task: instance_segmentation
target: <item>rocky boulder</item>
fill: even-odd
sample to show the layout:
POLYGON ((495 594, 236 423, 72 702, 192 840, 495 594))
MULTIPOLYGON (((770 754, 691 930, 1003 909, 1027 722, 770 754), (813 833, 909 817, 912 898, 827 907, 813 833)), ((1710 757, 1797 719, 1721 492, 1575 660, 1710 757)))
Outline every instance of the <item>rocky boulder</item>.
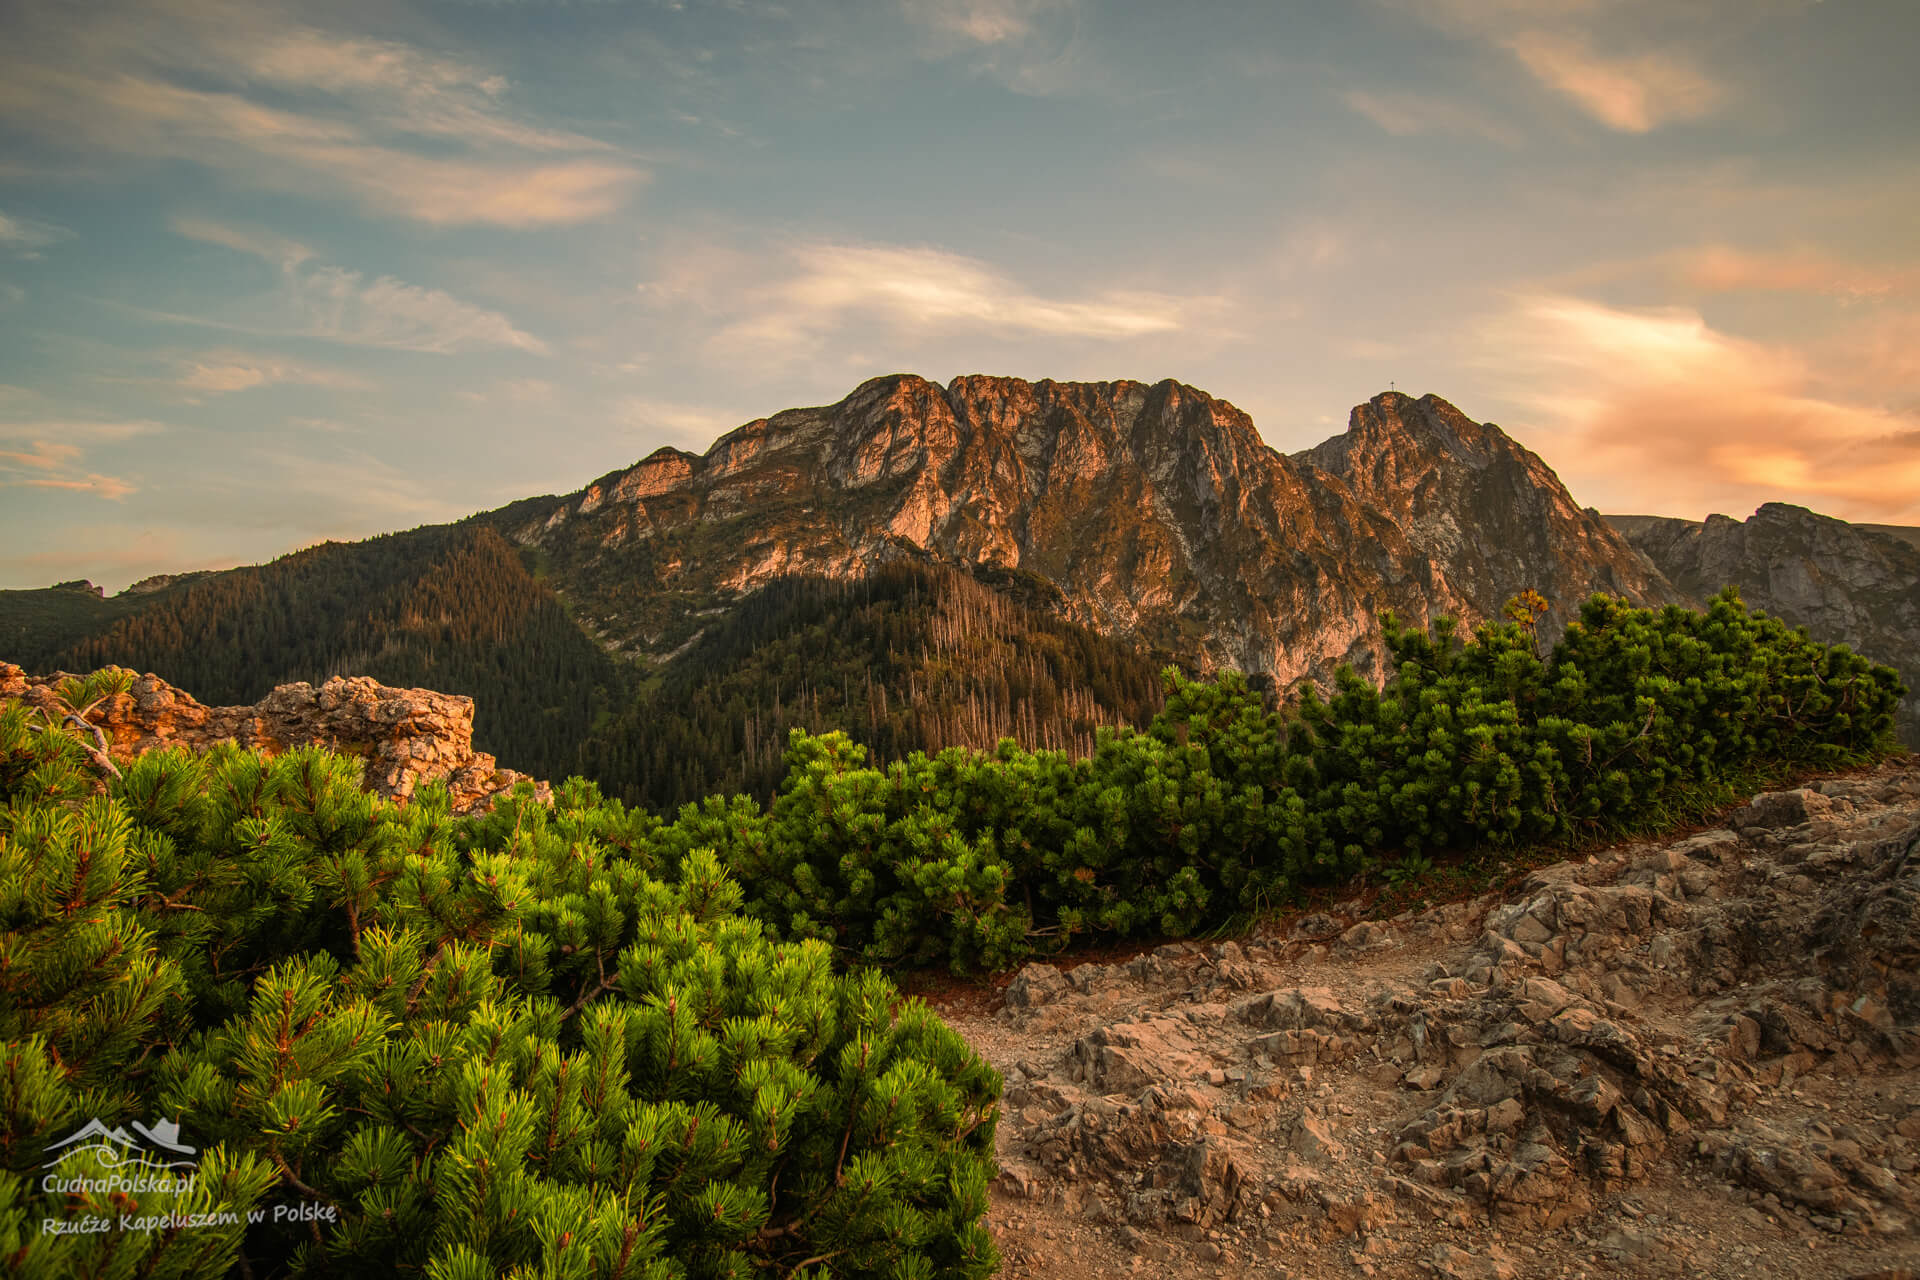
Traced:
MULTIPOLYGON (((373 793, 404 802, 421 783, 438 782, 450 789, 457 813, 490 807, 494 797, 531 778, 497 765, 493 755, 472 750, 473 700, 464 696, 384 686, 368 677, 335 677, 316 687, 304 682, 279 686, 252 706, 208 707, 153 674, 138 675, 128 691, 98 705, 86 718, 104 734, 110 757, 123 762, 151 750, 178 746, 199 750, 229 740, 272 757, 301 745, 321 745, 363 760, 363 785, 373 793)), ((65 673, 31 677, 16 665, 0 662, 0 699, 17 699, 31 706, 53 707, 65 673)), ((537 782, 538 795, 550 800, 548 784, 537 782)))

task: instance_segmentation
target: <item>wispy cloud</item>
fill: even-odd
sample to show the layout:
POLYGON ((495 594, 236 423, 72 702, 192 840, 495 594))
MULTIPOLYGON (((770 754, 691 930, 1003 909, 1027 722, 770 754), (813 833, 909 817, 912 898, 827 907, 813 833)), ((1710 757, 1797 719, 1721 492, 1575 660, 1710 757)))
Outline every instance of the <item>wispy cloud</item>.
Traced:
POLYGON ((139 490, 136 484, 119 477, 92 470, 87 465, 89 446, 116 443, 164 429, 156 422, 39 421, 0 423, 0 487, 21 487, 81 492, 117 501, 139 490))
POLYGON ((357 270, 314 263, 310 249, 269 233, 231 227, 201 219, 176 219, 172 225, 177 233, 272 261, 282 268, 281 285, 256 318, 246 321, 172 316, 167 318, 266 335, 309 337, 353 345, 435 353, 507 347, 542 355, 549 351, 544 341, 515 327, 504 314, 462 300, 442 290, 407 283, 389 275, 370 279, 357 270))
MULTIPOLYGON (((1464 41, 1503 51, 1513 57, 1538 83, 1565 98, 1591 118, 1616 131, 1643 135, 1671 123, 1701 118, 1726 105, 1732 95, 1728 85, 1701 66, 1696 54, 1708 31, 1723 31, 1739 6, 1677 5, 1668 0, 1371 0, 1376 5, 1464 41)), ((1376 121, 1393 133, 1416 124, 1418 117, 1392 109, 1381 111, 1376 121)), ((1449 125, 1420 131, 1463 132, 1469 122, 1457 119, 1449 125)), ((1372 115, 1366 107, 1349 101, 1353 108, 1372 115)))
POLYGON ((34 6, 18 23, 24 34, 0 54, 0 114, 62 148, 89 147, 124 155, 192 161, 247 184, 317 196, 344 195, 376 210, 439 225, 487 224, 518 227, 573 223, 603 216, 619 207, 645 170, 604 143, 570 131, 545 128, 511 114, 507 81, 482 67, 399 43, 338 35, 302 24, 271 6, 172 0, 97 13, 83 36, 74 39, 64 5, 34 6))
POLYGON ((1132 92, 1137 85, 1122 85, 1097 55, 1083 23, 1079 0, 899 0, 902 13, 920 34, 918 55, 929 60, 958 59, 978 74, 996 80, 1015 93, 1033 97, 1065 97, 1132 92))
POLYGON ((342 370, 322 368, 283 357, 228 350, 206 352, 181 363, 178 385, 187 390, 211 394, 225 394, 271 385, 300 385, 349 390, 365 390, 372 385, 363 378, 342 370))
POLYGON ((1690 308, 1627 309, 1566 296, 1521 297, 1477 331, 1475 364, 1499 374, 1539 423, 1560 437, 1546 451, 1570 461, 1568 482, 1582 500, 1617 510, 1624 505, 1696 517, 1715 511, 1743 514, 1766 501, 1791 501, 1857 520, 1920 521, 1920 420, 1878 404, 1821 393, 1826 377, 1793 349, 1738 338, 1716 330, 1690 308))
POLYGON ((1397 91, 1374 91, 1355 89, 1342 92, 1339 98, 1349 109, 1364 117, 1389 134, 1398 137, 1445 135, 1482 139, 1509 147, 1517 145, 1520 139, 1516 131, 1475 108, 1437 96, 1397 91))
POLYGON ((16 256, 32 260, 42 256, 39 251, 44 247, 72 237, 74 233, 66 228, 0 211, 0 249, 5 249, 16 256))
POLYGON ((714 339, 717 347, 799 355, 813 348, 830 332, 858 319, 881 323, 888 331, 913 335, 981 333, 1004 337, 1029 336, 1113 341, 1173 332, 1214 301, 1143 291, 1111 290, 1083 297, 1049 297, 1029 291, 1019 281, 978 260, 934 248, 868 244, 812 243, 791 250, 782 279, 755 292, 744 307, 745 315, 726 324, 714 339))
POLYGON ((1036 13, 1042 9, 1063 7, 1034 0, 903 0, 903 9, 909 18, 941 32, 981 45, 1000 45, 1029 36, 1033 30, 1036 13))
POLYGON ((170 220, 171 230, 182 236, 254 256, 285 266, 296 266, 315 256, 313 250, 297 242, 257 228, 237 227, 203 218, 188 216, 176 216, 170 220))
POLYGON ((290 300, 300 320, 295 331, 301 335, 355 345, 434 353, 505 347, 543 355, 549 350, 543 341, 516 328, 503 314, 467 303, 441 290, 408 284, 387 275, 368 281, 362 273, 338 267, 322 267, 290 279, 290 300))
POLYGON ((1606 57, 1592 52, 1581 39, 1535 31, 1515 36, 1505 44, 1537 81, 1564 96, 1597 121, 1617 131, 1644 134, 1673 121, 1694 119, 1713 111, 1726 97, 1723 88, 1682 56, 1661 51, 1629 57, 1606 57))

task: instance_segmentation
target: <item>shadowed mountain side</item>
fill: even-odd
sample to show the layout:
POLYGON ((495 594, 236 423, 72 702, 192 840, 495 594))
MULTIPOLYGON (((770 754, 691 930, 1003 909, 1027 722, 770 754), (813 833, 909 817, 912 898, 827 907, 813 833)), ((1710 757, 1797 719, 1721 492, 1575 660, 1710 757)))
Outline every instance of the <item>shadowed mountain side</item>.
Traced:
MULTIPOLYGON (((598 715, 619 704, 625 681, 615 662, 575 626, 551 590, 531 577, 518 552, 487 526, 469 524, 423 528, 359 542, 322 544, 272 562, 205 576, 149 594, 132 591, 82 605, 78 615, 65 600, 71 632, 42 627, 39 643, 5 654, 30 669, 86 671, 111 664, 156 673, 216 704, 252 703, 288 682, 320 684, 333 675, 364 675, 391 686, 432 688, 475 699, 474 738, 479 747, 542 777, 563 777, 573 769, 578 747, 598 715)), ((48 593, 14 593, 36 608, 51 607, 48 593)))
MULTIPOLYGON (((1847 644, 1860 654, 1899 668, 1910 686, 1920 687, 1920 545, 1877 527, 1851 524, 1795 506, 1769 502, 1744 522, 1716 513, 1703 522, 1644 516, 1607 517, 1679 587, 1697 596, 1706 596, 1729 584, 1737 586, 1747 604, 1807 630, 1816 640, 1847 644)), ((1906 698, 1898 720, 1900 736, 1911 748, 1920 748, 1920 691, 1906 698)))

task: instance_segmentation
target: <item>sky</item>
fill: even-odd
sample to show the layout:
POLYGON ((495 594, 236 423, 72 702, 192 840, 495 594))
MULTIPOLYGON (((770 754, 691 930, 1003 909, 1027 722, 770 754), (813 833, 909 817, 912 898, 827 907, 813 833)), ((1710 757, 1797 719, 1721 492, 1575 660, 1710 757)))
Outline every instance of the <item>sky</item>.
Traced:
POLYGON ((1240 406, 1276 450, 1295 452, 1344 429, 1350 407, 1386 389, 1438 394, 1539 452, 1583 504, 1618 513, 1744 516, 1776 500, 1859 521, 1920 524, 1920 77, 1920 5, 1911 0, 793 0, 783 2, 286 0, 9 0, 0 7, 0 588, 86 577, 112 591, 149 574, 263 561, 306 545, 441 522, 535 494, 569 492, 666 444, 699 452, 727 429, 787 407, 831 403, 878 374, 1183 381, 1240 406))

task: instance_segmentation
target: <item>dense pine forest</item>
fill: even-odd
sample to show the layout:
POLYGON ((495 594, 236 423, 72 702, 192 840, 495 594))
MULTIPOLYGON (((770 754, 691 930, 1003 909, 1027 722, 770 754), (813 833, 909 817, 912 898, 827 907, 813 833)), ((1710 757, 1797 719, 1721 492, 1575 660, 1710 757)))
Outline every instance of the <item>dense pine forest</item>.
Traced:
POLYGON ((1157 657, 1029 608, 952 567, 897 560, 858 580, 782 579, 763 587, 669 667, 611 723, 587 740, 578 769, 614 796, 665 812, 708 794, 738 792, 769 801, 783 773, 789 732, 843 730, 882 764, 950 746, 985 750, 1007 737, 1025 746, 1089 754, 1099 726, 1142 725, 1159 707, 1162 695, 1157 657))
POLYGON ((390 685, 427 687, 475 697, 475 743, 520 770, 555 778, 572 772, 577 752, 595 717, 616 703, 626 684, 617 664, 575 626, 553 592, 532 578, 517 551, 488 526, 467 524, 424 528, 350 544, 326 543, 265 564, 219 573, 153 595, 129 613, 116 610, 123 598, 94 602, 93 615, 109 614, 104 626, 76 638, 41 631, 39 643, 11 657, 30 670, 88 671, 111 664, 155 673, 210 705, 251 703, 287 681, 321 682, 333 675, 368 675, 390 685))
POLYGON ((856 580, 782 579, 765 585, 706 628, 673 660, 659 666, 609 654, 570 616, 566 603, 537 574, 537 557, 510 545, 490 521, 478 519, 346 544, 324 544, 263 565, 207 575, 148 594, 106 598, 68 587, 0 596, 0 654, 34 671, 89 671, 111 664, 155 673, 209 705, 252 703, 281 683, 355 674, 474 698, 474 745, 515 769, 556 780, 579 773, 625 801, 666 812, 709 793, 740 792, 768 801, 782 773, 789 731, 845 731, 882 763, 949 746, 984 748, 1010 737, 1025 747, 1090 752, 1098 726, 1143 725, 1161 703, 1158 669, 1171 660, 1045 613, 1047 583, 1019 574, 900 559, 856 580))

